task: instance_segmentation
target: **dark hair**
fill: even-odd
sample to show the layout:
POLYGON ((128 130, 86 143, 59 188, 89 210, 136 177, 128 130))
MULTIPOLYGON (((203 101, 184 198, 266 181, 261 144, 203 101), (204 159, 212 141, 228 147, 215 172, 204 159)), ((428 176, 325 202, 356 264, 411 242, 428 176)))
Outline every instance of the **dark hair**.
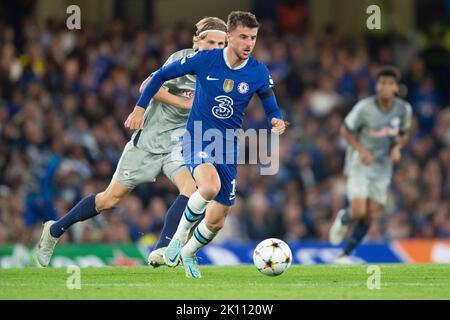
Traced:
POLYGON ((376 77, 377 81, 378 81, 380 77, 393 77, 397 83, 399 83, 401 78, 401 73, 398 68, 391 66, 383 66, 378 72, 376 77))
POLYGON ((236 11, 232 11, 228 16, 227 26, 228 32, 232 32, 236 29, 238 25, 249 28, 258 28, 261 26, 260 25, 255 16, 255 15, 250 12, 236 11))

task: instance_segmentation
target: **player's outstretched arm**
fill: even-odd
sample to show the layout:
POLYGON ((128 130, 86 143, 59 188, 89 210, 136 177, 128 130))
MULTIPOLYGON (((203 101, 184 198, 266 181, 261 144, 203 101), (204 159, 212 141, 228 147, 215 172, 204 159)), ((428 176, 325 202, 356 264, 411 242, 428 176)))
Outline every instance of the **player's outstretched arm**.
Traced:
POLYGON ((164 66, 154 73, 150 80, 146 85, 132 113, 131 112, 124 124, 125 127, 132 130, 143 129, 144 119, 144 113, 150 101, 162 86, 164 82, 191 73, 195 73, 196 61, 195 59, 188 59, 184 58, 164 66))
MULTIPOLYGON (((165 104, 174 106, 175 107, 183 109, 191 109, 193 100, 193 98, 185 99, 187 98, 180 97, 170 93, 168 90, 162 87, 158 91, 153 98, 165 104)), ((142 93, 145 87, 150 80, 151 77, 149 77, 143 81, 139 89, 139 92, 142 93)))

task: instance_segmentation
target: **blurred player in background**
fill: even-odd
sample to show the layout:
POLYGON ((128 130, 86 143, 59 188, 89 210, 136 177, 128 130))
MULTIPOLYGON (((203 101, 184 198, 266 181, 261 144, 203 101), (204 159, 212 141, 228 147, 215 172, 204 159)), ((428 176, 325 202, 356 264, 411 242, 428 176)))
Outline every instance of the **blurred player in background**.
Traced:
POLYGON ((238 140, 236 135, 228 139, 226 131, 241 129, 244 114, 254 93, 259 95, 269 122, 272 126, 272 131, 277 134, 282 134, 286 128, 272 89, 273 83, 267 67, 251 56, 256 41, 259 25, 254 15, 248 12, 234 11, 228 16, 227 33, 228 47, 222 50, 203 51, 163 67, 156 72, 144 90, 135 108, 134 123, 141 123, 141 115, 149 101, 165 81, 188 74, 195 74, 197 78, 197 87, 193 105, 186 128, 187 133, 183 137, 183 157, 199 188, 190 198, 177 230, 164 254, 164 258, 168 266, 176 266, 181 259, 188 277, 200 278, 201 274, 198 268, 196 256, 197 251, 212 241, 224 224, 227 215, 236 198, 235 190, 236 186, 238 140), (207 147, 211 141, 203 141, 204 134, 209 128, 220 132, 222 136, 214 138, 223 140, 222 146, 232 146, 224 150, 209 151, 207 147), (193 226, 201 219, 206 209, 205 217, 195 229, 192 237, 188 240, 188 235, 193 226), (201 139, 201 151, 196 149, 197 139, 201 139), (198 132, 197 125, 201 124, 201 132, 198 132), (228 161, 231 154, 233 161, 228 161))
POLYGON ((342 254, 338 259, 337 263, 351 263, 351 259, 348 257, 353 250, 363 239, 370 227, 371 222, 376 219, 381 208, 386 202, 388 190, 393 172, 393 164, 399 162, 401 158, 401 150, 406 144, 412 116, 411 104, 395 96, 399 91, 400 72, 395 68, 387 66, 382 68, 377 75, 376 95, 359 101, 345 119, 341 131, 343 136, 349 145, 346 153, 345 172, 347 179, 347 196, 350 202, 350 206, 339 211, 330 230, 329 239, 332 244, 337 245, 343 241, 350 223, 355 222, 355 228, 350 236, 342 254))
MULTIPOLYGON (((90 195, 83 199, 64 216, 57 221, 50 220, 44 224, 42 235, 38 244, 36 253, 39 264, 44 267, 48 266, 56 243, 63 233, 73 224, 93 217, 103 211, 115 208, 124 197, 137 186, 143 183, 155 181, 156 177, 162 172, 176 185, 180 193, 168 211, 162 232, 153 252, 149 255, 149 263, 154 266, 158 266, 163 263, 162 254, 174 232, 190 196, 196 189, 195 183, 181 159, 174 159, 171 152, 180 143, 173 134, 184 128, 189 115, 196 84, 196 78, 192 75, 186 75, 164 83, 164 87, 159 90, 151 101, 147 102, 145 113, 143 108, 140 114, 142 121, 138 123, 132 122, 130 116, 124 123, 125 127, 135 131, 131 139, 125 147, 111 182, 106 190, 95 195, 90 195)), ((176 52, 166 61, 165 65, 193 54, 198 51, 225 47, 226 23, 217 17, 206 17, 196 24, 196 33, 193 39, 193 49, 187 49, 176 52)), ((149 79, 141 85, 141 91, 149 79)))

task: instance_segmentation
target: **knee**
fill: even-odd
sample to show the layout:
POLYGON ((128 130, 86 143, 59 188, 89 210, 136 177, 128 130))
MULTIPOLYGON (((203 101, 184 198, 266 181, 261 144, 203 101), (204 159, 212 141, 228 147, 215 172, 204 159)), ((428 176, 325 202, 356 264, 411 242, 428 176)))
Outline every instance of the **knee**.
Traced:
POLYGON ((211 181, 209 182, 199 186, 198 189, 200 193, 206 200, 210 200, 214 199, 219 192, 221 187, 220 179, 215 175, 211 175, 211 176, 207 178, 207 181, 211 181))
POLYGON ((113 195, 110 194, 106 192, 102 192, 102 193, 97 194, 95 201, 97 210, 100 211, 108 210, 116 208, 119 203, 120 203, 121 199, 121 197, 113 195))
POLYGON ((199 187, 199 191, 202 196, 203 197, 207 200, 211 200, 214 199, 219 192, 220 190, 220 183, 219 185, 215 185, 211 184, 212 185, 202 186, 204 187, 199 187))
POLYGON ((211 200, 215 198, 215 196, 219 193, 221 186, 220 178, 216 169, 211 163, 205 163, 207 164, 202 164, 195 169, 194 174, 194 179, 197 181, 198 189, 203 198, 207 200, 211 200))

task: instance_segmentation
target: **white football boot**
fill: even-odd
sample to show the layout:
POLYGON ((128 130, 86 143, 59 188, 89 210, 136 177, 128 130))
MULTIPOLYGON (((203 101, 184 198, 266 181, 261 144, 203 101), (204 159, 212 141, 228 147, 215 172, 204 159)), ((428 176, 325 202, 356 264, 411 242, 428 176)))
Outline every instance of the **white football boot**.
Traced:
POLYGON ((342 208, 338 213, 332 226, 330 229, 329 234, 329 241, 334 245, 338 245, 342 242, 344 238, 348 228, 348 224, 343 224, 342 221, 342 217, 346 211, 342 208))
POLYGON ((148 264, 155 268, 159 267, 160 266, 166 265, 165 261, 164 260, 164 253, 166 249, 166 247, 161 247, 161 248, 154 250, 149 254, 148 259, 148 264))
POLYGON ((339 256, 335 261, 335 264, 346 265, 356 264, 356 262, 352 260, 353 259, 346 255, 341 255, 343 256, 339 256))
POLYGON ((36 252, 36 257, 38 262, 41 267, 47 267, 50 261, 53 254, 54 248, 57 243, 59 239, 51 236, 50 231, 50 227, 56 222, 51 220, 45 223, 43 229, 41 237, 37 245, 36 252))

